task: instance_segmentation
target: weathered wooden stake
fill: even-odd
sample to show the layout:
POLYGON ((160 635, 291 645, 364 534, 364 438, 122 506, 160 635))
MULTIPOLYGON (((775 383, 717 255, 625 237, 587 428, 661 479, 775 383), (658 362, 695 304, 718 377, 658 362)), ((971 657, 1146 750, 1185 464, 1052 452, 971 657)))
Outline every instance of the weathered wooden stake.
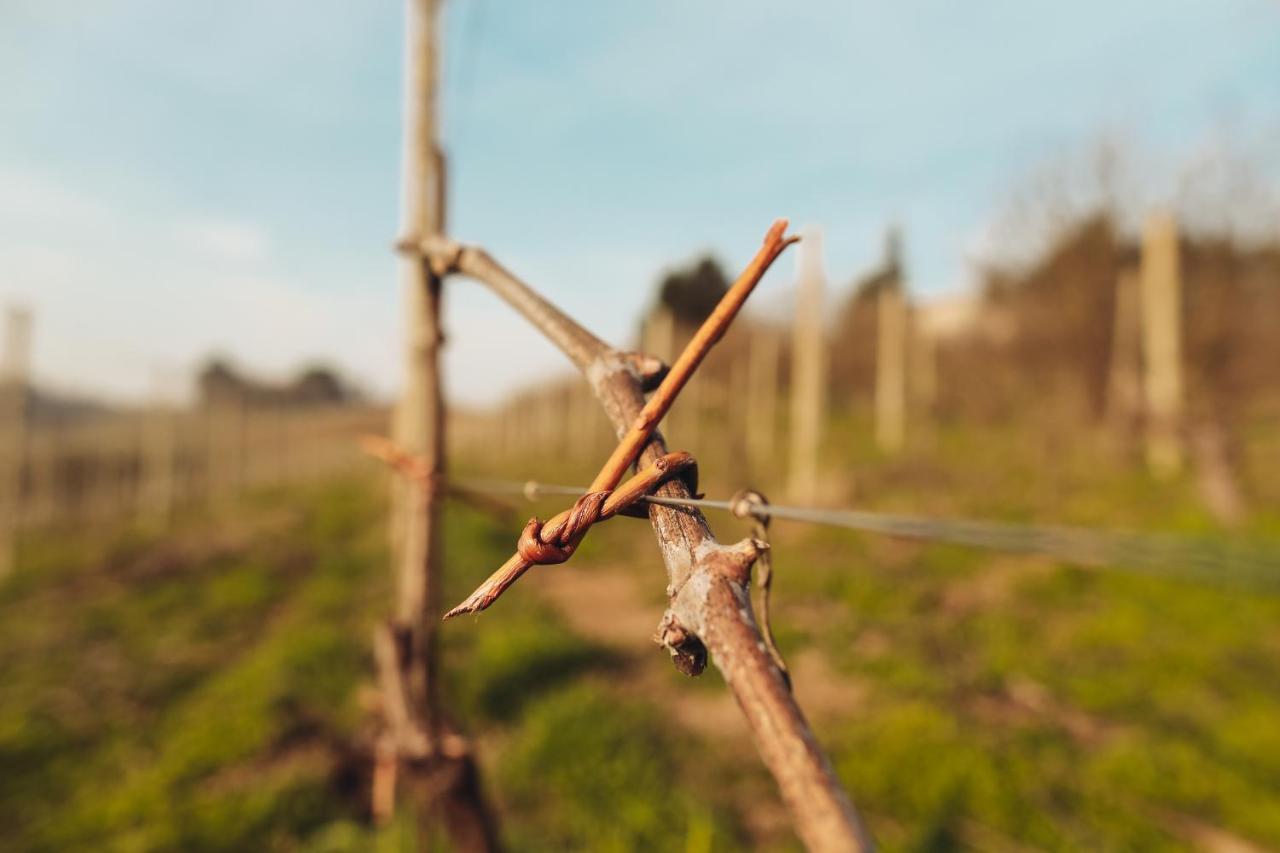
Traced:
POLYGON ((913 312, 910 316, 915 320, 908 325, 911 331, 912 351, 908 360, 908 366, 911 379, 908 384, 913 400, 915 409, 928 420, 932 419, 937 404, 938 388, 938 342, 934 332, 923 327, 919 320, 919 315, 913 312))
POLYGON ((771 327, 760 327, 752 336, 748 356, 747 415, 746 432, 748 451, 753 472, 774 473, 769 469, 777 448, 778 394, 780 349, 781 335, 771 327))
MULTIPOLYGON (((441 342, 440 319, 440 280, 420 258, 401 258, 400 273, 405 305, 405 373, 402 394, 394 414, 394 439, 403 450, 422 459, 429 475, 420 486, 410 484, 397 491, 395 510, 400 531, 394 543, 397 558, 398 590, 395 621, 397 628, 409 634, 416 671, 411 674, 415 702, 428 717, 435 715, 436 621, 438 574, 436 569, 439 482, 444 467, 442 405, 438 355, 441 342), (422 491, 415 501, 408 492, 422 491)), ((405 84, 401 227, 404 235, 423 236, 442 232, 444 224, 443 157, 436 144, 437 33, 438 13, 436 0, 407 0, 406 9, 405 84)))
POLYGON ((1183 450, 1181 438, 1183 391, 1181 314, 1182 306, 1178 225, 1171 214, 1157 213, 1148 217, 1143 236, 1141 271, 1141 306, 1144 367, 1144 392, 1146 407, 1146 453, 1149 468, 1154 475, 1167 478, 1179 474, 1183 463, 1183 450))
POLYGON ((675 353, 675 326, 673 313, 669 307, 664 304, 659 304, 650 311, 644 323, 642 335, 641 351, 657 357, 669 364, 675 353))
POLYGON ((1112 342, 1107 389, 1106 416, 1111 437, 1123 445, 1128 445, 1142 409, 1142 355, 1139 337, 1139 278, 1137 270, 1125 269, 1117 277, 1113 319, 1112 342))
POLYGON ((805 230, 797 255, 797 297, 792 348, 790 447, 787 492, 794 500, 813 502, 818 492, 818 467, 823 424, 826 416, 826 371, 827 347, 824 319, 824 292, 826 279, 821 228, 805 230))
MULTIPOLYGON (((667 305, 660 303, 651 309, 644 322, 641 338, 641 351, 654 356, 669 364, 676 354, 675 321, 673 313, 667 305)), ((665 420, 659 427, 662 431, 668 427, 665 420)))
MULTIPOLYGON (((438 635, 441 581, 439 512, 445 473, 445 423, 440 364, 442 281, 423 257, 402 256, 399 271, 405 293, 407 334, 404 390, 395 416, 394 433, 398 445, 421 461, 421 476, 408 479, 394 494, 393 552, 399 577, 395 614, 390 627, 394 655, 382 657, 383 684, 393 683, 399 675, 405 683, 405 709, 392 710, 393 696, 382 696, 391 718, 401 712, 427 741, 425 755, 401 754, 418 807, 418 818, 426 840, 433 817, 442 816, 456 849, 487 850, 499 847, 492 817, 481 793, 475 762, 465 741, 450 731, 440 709, 438 635), (452 752, 443 749, 447 741, 456 744, 452 752)), ((406 0, 406 15, 402 238, 419 239, 437 236, 444 231, 446 198, 444 158, 437 141, 438 0, 406 0)), ((407 744, 409 724, 393 725, 407 744)))
POLYGON ((899 451, 904 444, 906 413, 906 371, 907 309, 903 288, 899 238, 896 230, 891 230, 886 241, 887 274, 880 284, 878 295, 875 407, 876 420, 875 431, 877 443, 882 451, 892 453, 899 451))
POLYGON ((551 387, 542 387, 536 391, 529 401, 529 408, 536 413, 536 428, 533 432, 534 436, 533 446, 526 449, 530 453, 536 452, 537 447, 548 453, 559 454, 560 436, 555 389, 551 387))
POLYGON ((702 415, 704 404, 705 377, 695 374, 689 381, 675 411, 679 415, 677 428, 690 451, 697 453, 701 447, 702 426, 702 415))
POLYGON ((172 408, 164 402, 157 400, 144 415, 142 426, 141 484, 138 490, 139 513, 144 523, 166 528, 172 517, 174 498, 174 471, 176 447, 176 432, 172 408))
POLYGON ((596 407, 590 388, 584 383, 575 383, 572 387, 572 394, 569 418, 571 429, 566 433, 574 437, 572 441, 575 457, 579 460, 593 459, 596 455, 594 451, 595 436, 593 418, 596 407))
POLYGON ((12 572, 16 564, 19 523, 22 510, 22 479, 26 442, 27 397, 29 389, 31 335, 31 313, 25 308, 10 307, 6 316, 3 371, 0 375, 0 578, 12 572))

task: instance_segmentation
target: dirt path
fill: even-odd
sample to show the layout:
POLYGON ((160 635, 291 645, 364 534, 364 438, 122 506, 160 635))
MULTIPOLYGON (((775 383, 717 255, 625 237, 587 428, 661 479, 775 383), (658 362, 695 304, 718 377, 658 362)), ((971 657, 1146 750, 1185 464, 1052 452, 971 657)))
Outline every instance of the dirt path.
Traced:
MULTIPOLYGON (((573 630, 618 652, 633 668, 634 676, 627 686, 669 709, 682 724, 701 735, 716 739, 740 741, 749 734, 730 691, 691 683, 674 674, 665 655, 651 642, 664 609, 644 583, 654 581, 617 566, 565 566, 543 575, 537 588, 558 608, 573 630)), ((799 704, 815 723, 853 712, 866 695, 865 686, 832 670, 821 652, 806 649, 788 658, 799 704)))

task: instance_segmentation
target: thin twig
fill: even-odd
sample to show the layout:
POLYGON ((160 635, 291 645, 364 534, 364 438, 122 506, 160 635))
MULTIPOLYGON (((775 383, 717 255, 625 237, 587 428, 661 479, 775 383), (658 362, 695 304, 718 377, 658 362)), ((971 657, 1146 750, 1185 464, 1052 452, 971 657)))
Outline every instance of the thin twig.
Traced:
POLYGON ((680 392, 715 344, 721 339, 750 294, 777 257, 790 245, 800 240, 798 236, 785 236, 788 221, 781 219, 775 222, 766 234, 762 247, 690 340, 626 434, 618 444, 590 487, 591 491, 612 488, 634 461, 656 426, 666 414, 680 392))
POLYGON ((433 270, 442 275, 452 272, 459 272, 484 283, 505 300, 567 355, 581 369, 585 369, 597 359, 612 351, 605 343, 516 277, 480 247, 465 245, 442 235, 431 235, 418 239, 403 239, 396 243, 397 251, 416 257, 425 257, 433 270))
MULTIPOLYGON (((767 232, 762 247, 693 336, 588 488, 588 493, 612 490, 635 460, 657 425, 667 413, 680 392, 714 345, 718 342, 764 274, 782 252, 799 238, 785 235, 787 220, 777 220, 767 232)), ((445 614, 445 619, 486 609, 508 588, 534 564, 517 551, 466 599, 445 614)), ((567 511, 557 516, 543 530, 543 541, 548 542, 553 534, 553 522, 567 518, 567 511)))

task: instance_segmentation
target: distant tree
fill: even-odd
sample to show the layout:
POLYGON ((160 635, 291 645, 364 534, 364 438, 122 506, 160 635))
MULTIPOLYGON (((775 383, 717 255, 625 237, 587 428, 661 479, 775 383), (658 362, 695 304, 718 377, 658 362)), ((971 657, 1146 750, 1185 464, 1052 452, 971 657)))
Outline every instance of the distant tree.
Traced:
POLYGON ((293 379, 283 384, 267 382, 244 375, 223 358, 213 357, 206 361, 198 375, 199 399, 204 406, 217 406, 231 404, 242 405, 286 407, 345 404, 361 399, 360 393, 343 379, 339 372, 328 366, 316 364, 306 367, 293 379))
POLYGON ((300 404, 334 404, 348 401, 353 395, 335 370, 324 365, 313 365, 304 370, 286 391, 292 402, 300 404))
POLYGON ((209 359, 199 371, 197 380, 200 399, 204 405, 218 405, 238 401, 244 401, 250 392, 249 383, 227 360, 216 356, 209 359))
POLYGON ((688 327, 700 324, 711 312, 728 289, 729 282, 719 264, 714 258, 706 256, 686 267, 669 270, 661 281, 659 292, 659 303, 669 307, 678 324, 688 327))

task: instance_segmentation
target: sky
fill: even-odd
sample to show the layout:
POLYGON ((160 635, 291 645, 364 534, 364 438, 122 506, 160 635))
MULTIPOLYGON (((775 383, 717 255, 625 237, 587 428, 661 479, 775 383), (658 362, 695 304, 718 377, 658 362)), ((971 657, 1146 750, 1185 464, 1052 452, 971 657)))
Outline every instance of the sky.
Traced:
MULTIPOLYGON (((775 217, 822 229, 834 290, 876 265, 887 224, 903 227, 910 288, 923 299, 972 286, 979 263, 997 247, 1021 191, 1057 164, 1079 161, 1106 140, 1123 148, 1150 204, 1164 203, 1187 172, 1228 141, 1257 155, 1248 183, 1280 184, 1280 3, 1271 0, 1084 2, 750 2, 663 0, 635 3, 445 0, 442 128, 450 166, 450 232, 481 245, 605 339, 626 343, 663 270, 710 250, 732 271, 746 261, 775 217)), ((56 388, 128 401, 176 393, 186 372, 214 352, 270 377, 320 359, 337 365, 378 394, 392 394, 400 378, 400 291, 392 252, 398 218, 403 9, 399 3, 272 0, 177 3, 161 0, 5 0, 0 3, 0 300, 34 309, 36 378, 56 388)), ((563 358, 477 284, 456 279, 447 289, 447 383, 454 399, 482 404, 565 367, 563 358)), ((795 269, 785 258, 763 283, 756 310, 779 313, 795 269)))

